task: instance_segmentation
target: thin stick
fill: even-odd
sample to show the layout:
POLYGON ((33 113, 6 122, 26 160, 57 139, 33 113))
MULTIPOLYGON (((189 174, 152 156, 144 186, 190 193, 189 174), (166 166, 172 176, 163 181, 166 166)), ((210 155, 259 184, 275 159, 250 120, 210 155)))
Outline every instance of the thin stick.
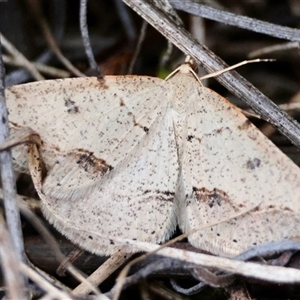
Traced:
POLYGON ((137 34, 134 23, 128 9, 127 8, 121 0, 114 0, 115 5, 117 10, 117 12, 122 23, 125 33, 127 37, 130 42, 135 40, 137 35, 137 34))
POLYGON ((217 9, 188 0, 183 1, 179 0, 169 0, 173 7, 195 15, 197 15, 202 17, 229 25, 234 26, 255 32, 266 34, 275 37, 292 41, 296 41, 300 42, 300 30, 298 29, 282 26, 267 22, 232 13, 217 9))
MULTIPOLYGON (((64 70, 56 68, 51 66, 36 62, 31 62, 34 67, 40 72, 46 74, 50 76, 61 78, 68 78, 70 77, 70 73, 64 70)), ((6 55, 3 55, 3 60, 5 64, 8 64, 14 66, 20 67, 24 67, 24 65, 19 61, 14 58, 16 57, 10 57, 6 55)))
MULTIPOLYGON (((133 255, 131 254, 125 253, 120 250, 112 255, 95 271, 86 279, 94 286, 98 286, 101 283, 107 278, 129 258, 133 255)), ((72 295, 79 297, 81 297, 86 296, 89 292, 90 294, 91 290, 89 286, 88 286, 83 282, 75 288, 72 292, 72 295)))
MULTIPOLYGON (((42 289, 46 292, 50 294, 50 299, 59 299, 63 300, 64 299, 72 300, 73 298, 66 293, 58 289, 53 285, 51 284, 39 274, 35 271, 26 265, 22 263, 20 266, 21 271, 33 281, 42 289)), ((22 298, 10 298, 13 299, 24 299, 22 298)))
POLYGON ((128 245, 131 244, 139 248, 139 250, 148 252, 157 251, 156 254, 181 260, 205 267, 212 267, 249 277, 251 277, 271 282, 286 283, 300 283, 300 270, 274 266, 263 265, 252 262, 244 262, 233 259, 198 253, 180 249, 168 247, 160 249, 160 246, 151 243, 128 240, 127 239, 128 245))
MULTIPOLYGON (((263 265, 252 262, 245 262, 232 259, 199 253, 189 251, 170 247, 160 249, 160 245, 150 244, 152 243, 134 241, 127 239, 122 239, 124 244, 125 240, 129 246, 130 245, 140 249, 139 250, 148 252, 157 251, 156 254, 180 260, 205 267, 210 267, 217 268, 221 270, 242 275, 248 277, 260 279, 265 281, 283 283, 300 283, 300 270, 274 266, 263 265)), ((113 289, 115 293, 114 296, 115 300, 120 291, 119 289, 123 283, 124 277, 120 273, 121 281, 117 282, 113 289)), ((115 242, 117 239, 113 238, 115 242)), ((122 272, 123 274, 125 267, 122 272)))
MULTIPOLYGON (((2 183, 3 195, 6 219, 9 232, 11 237, 14 250, 15 250, 16 262, 26 261, 24 251, 23 236, 21 228, 21 223, 19 211, 18 206, 16 200, 16 191, 14 169, 13 171, 11 151, 7 150, 0 153, 0 164, 2 183)), ((0 116, 1 120, 0 125, 0 144, 4 142, 9 135, 8 116, 4 92, 4 68, 2 58, 2 50, 0 44, 0 116)), ((20 279, 20 286, 24 285, 24 281, 20 279)), ((22 278, 17 273, 16 276, 22 278)))
POLYGON ((40 4, 38 1, 31 1, 27 0, 29 5, 30 5, 43 32, 45 36, 45 38, 50 47, 61 62, 71 73, 79 77, 85 77, 85 75, 76 68, 63 54, 59 48, 53 36, 48 24, 41 11, 40 4))
POLYGON ((39 72, 33 64, 20 52, 0 33, 0 38, 2 42, 3 47, 13 56, 15 61, 16 61, 25 68, 26 68, 29 73, 37 80, 43 80, 45 79, 39 72))
POLYGON ((24 285, 24 281, 20 272, 19 267, 19 260, 16 252, 13 247, 8 233, 4 225, 4 221, 1 215, 0 226, 0 254, 2 266, 2 270, 4 277, 5 283, 7 290, 7 299, 26 299, 24 285))
POLYGON ((284 51, 292 49, 299 49, 299 42, 286 42, 288 43, 283 43, 277 44, 270 46, 264 47, 257 50, 253 51, 248 54, 248 58, 252 58, 257 57, 268 54, 272 53, 279 51, 284 51))
POLYGON ((87 24, 87 0, 80 0, 80 29, 83 43, 90 67, 93 71, 95 75, 100 76, 101 74, 99 67, 95 59, 90 42, 89 34, 87 24))
POLYGON ((128 74, 132 74, 133 68, 139 54, 141 49, 142 44, 145 38, 146 33, 148 24, 146 21, 143 21, 139 36, 134 53, 132 58, 130 62, 130 64, 128 70, 128 74))

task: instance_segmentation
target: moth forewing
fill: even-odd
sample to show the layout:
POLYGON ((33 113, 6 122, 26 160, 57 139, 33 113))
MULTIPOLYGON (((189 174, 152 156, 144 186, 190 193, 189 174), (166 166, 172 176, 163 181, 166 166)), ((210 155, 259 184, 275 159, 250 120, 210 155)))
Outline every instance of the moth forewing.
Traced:
MULTIPOLYGON (((54 116, 54 109, 61 119, 55 123, 63 128, 64 135, 49 120, 44 120, 35 115, 38 124, 31 124, 36 131, 40 130, 43 143, 41 153, 47 162, 48 174, 38 192, 42 200, 42 206, 45 216, 59 230, 76 243, 89 251, 106 255, 115 252, 120 246, 115 246, 112 238, 116 236, 158 243, 167 240, 175 229, 177 223, 175 214, 174 191, 178 176, 178 162, 170 101, 170 96, 166 91, 164 81, 147 77, 108 77, 100 84, 93 78, 89 79, 97 85, 97 90, 90 82, 88 88, 93 89, 86 94, 73 83, 74 89, 70 91, 70 80, 45 82, 45 85, 53 88, 52 92, 47 94, 48 101, 54 100, 53 107, 49 111, 49 115, 54 116), (81 229, 99 232, 102 237, 92 234, 88 235, 81 229), (70 102, 77 107, 75 112, 71 107, 70 102), (97 101, 99 106, 99 111, 94 106, 97 101), (111 102, 111 107, 107 107, 107 102, 111 102), (49 154, 54 158, 47 160, 49 154), (60 97, 58 91, 64 91, 60 97), (55 131, 48 132, 49 127, 55 131), (153 100, 153 92, 156 96, 153 100)), ((27 96, 36 98, 38 102, 33 105, 43 105, 47 98, 39 98, 38 85, 32 84, 26 87, 32 93, 27 96)), ((26 113, 32 114, 23 120, 20 126, 28 125, 35 118, 31 115, 39 111, 34 107, 26 113)), ((31 168, 33 177, 38 179, 37 168, 31 168)), ((15 95, 17 86, 9 95, 15 95)), ((84 84, 81 80, 77 79, 77 84, 84 84)), ((12 117, 18 113, 12 110, 12 117)))
MULTIPOLYGON (((183 231, 187 232, 224 219, 224 217, 246 212, 238 217, 202 230, 189 236, 189 241, 196 247, 224 256, 234 256, 254 246, 271 241, 299 238, 300 220, 300 175, 299 168, 253 125, 238 109, 225 99, 209 89, 198 85, 197 80, 190 80, 184 83, 190 92, 186 102, 186 125, 187 131, 183 136, 183 153, 180 159, 182 170, 181 174, 182 188, 181 194, 178 198, 183 199, 180 211, 179 224, 183 231), (254 207, 259 203, 257 207, 248 212, 249 208, 254 207)), ((183 75, 179 75, 176 79, 178 84, 184 82, 183 75)))
POLYGON ((143 129, 149 127, 162 109, 162 101, 151 101, 150 97, 144 94, 144 90, 154 90, 158 93, 163 90, 164 80, 143 76, 139 77, 127 76, 107 76, 105 80, 93 77, 50 80, 19 85, 6 89, 7 103, 10 114, 10 122, 19 127, 28 126, 38 133, 43 141, 42 153, 48 169, 52 168, 55 164, 56 160, 64 155, 80 150, 91 152, 98 158, 105 160, 108 164, 113 166, 123 159, 125 153, 129 152, 138 142, 137 138, 147 133, 143 129), (125 137, 130 131, 130 135, 126 140, 125 137))

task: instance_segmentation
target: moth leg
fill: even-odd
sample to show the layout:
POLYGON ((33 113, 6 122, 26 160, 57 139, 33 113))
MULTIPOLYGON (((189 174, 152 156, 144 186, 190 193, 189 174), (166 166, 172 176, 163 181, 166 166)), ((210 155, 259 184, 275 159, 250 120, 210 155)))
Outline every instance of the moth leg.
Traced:
POLYGON ((47 171, 45 165, 44 165, 41 153, 40 148, 36 143, 32 143, 28 145, 28 163, 30 174, 32 178, 35 188, 40 196, 41 193, 43 181, 43 180, 46 176, 47 171))
MULTIPOLYGON (((43 143, 39 135, 33 130, 29 127, 21 127, 10 123, 10 135, 6 141, 0 145, 0 151, 3 151, 12 148, 12 155, 14 168, 16 172, 29 174, 29 168, 28 163, 31 150, 29 152, 30 145, 35 145, 35 147, 40 148, 43 143)), ((38 156, 41 157, 40 153, 38 156)), ((45 168, 42 169, 45 170, 45 168)))
POLYGON ((16 147, 17 150, 13 153, 13 155, 14 165, 17 165, 16 169, 24 169, 26 171, 24 166, 28 160, 27 172, 31 174, 34 185, 37 191, 41 191, 42 181, 45 174, 46 169, 45 169, 40 151, 40 148, 42 144, 42 141, 39 135, 33 130, 29 127, 21 127, 11 126, 11 133, 9 137, 5 142, 0 145, 0 151, 3 151, 12 148, 16 147), (27 149, 25 144, 27 144, 27 149), (23 166, 23 168, 19 166, 23 166))

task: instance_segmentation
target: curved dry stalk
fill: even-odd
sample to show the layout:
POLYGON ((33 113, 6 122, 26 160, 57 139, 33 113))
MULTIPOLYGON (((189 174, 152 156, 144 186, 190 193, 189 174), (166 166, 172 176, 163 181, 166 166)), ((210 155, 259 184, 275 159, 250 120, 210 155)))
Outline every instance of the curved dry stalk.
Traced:
POLYGON ((273 53, 279 51, 284 51, 292 49, 299 49, 299 42, 286 42, 288 43, 284 43, 276 44, 258 49, 258 50, 253 51, 248 54, 248 58, 253 58, 268 54, 273 53))
MULTIPOLYGON (((16 200, 16 189, 14 172, 12 164, 12 156, 10 150, 7 150, 0 153, 0 163, 2 184, 5 213, 7 225, 14 251, 11 254, 13 257, 16 264, 26 260, 24 252, 23 236, 21 228, 21 223, 18 206, 16 200)), ((0 124, 0 144, 4 142, 9 136, 8 115, 4 91, 4 68, 2 59, 1 38, 0 36, 0 117, 2 121, 0 124)), ((18 270, 13 269, 14 275, 18 283, 16 292, 23 296, 24 292, 24 280, 18 270)), ((9 262, 2 258, 2 262, 3 266, 9 262)), ((11 281, 10 275, 7 279, 7 284, 10 284, 10 279, 11 281)), ((2 227, 3 235, 6 233, 2 227)), ((8 237, 5 242, 9 243, 8 237)), ((2 236, 3 240, 6 237, 2 236)))
POLYGON ((16 254, 17 254, 14 248, 11 243, 9 235, 4 225, 4 220, 2 216, 0 216, 0 252, 2 268, 2 272, 4 276, 5 283, 7 290, 7 299, 28 299, 25 295, 24 281, 20 272, 19 265, 20 265, 19 260, 16 254))
POLYGON ((139 36, 139 38, 137 42, 135 50, 128 69, 128 74, 132 74, 133 68, 137 58, 140 52, 142 44, 145 38, 148 23, 145 21, 143 21, 139 36))
POLYGON ((83 43, 90 67, 94 72, 95 74, 93 75, 101 76, 101 73, 98 65, 95 59, 90 42, 89 34, 87 24, 87 0, 81 0, 80 3, 80 29, 83 43))
POLYGON ((46 40, 50 47, 57 57, 61 62, 70 72, 79 77, 85 77, 86 75, 78 70, 63 54, 61 51, 54 38, 48 24, 41 11, 39 2, 29 1, 28 2, 32 9, 34 14, 36 15, 36 18, 45 36, 46 40))
MULTIPOLYGON (((88 281, 95 286, 97 286, 101 283, 107 278, 118 268, 127 260, 133 255, 131 254, 125 253, 120 250, 112 255, 95 271, 86 279, 88 281)), ((86 295, 90 292, 91 292, 90 286, 88 286, 83 282, 75 288, 72 292, 72 295, 79 297, 85 296, 86 295)))
POLYGON ((114 0, 114 3, 116 7, 118 15, 121 21, 126 35, 129 41, 133 41, 135 40, 137 35, 134 23, 126 6, 122 1, 123 0, 114 0))
MULTIPOLYGON (((22 273, 28 277, 33 281, 50 296, 50 299, 70 300, 74 299, 70 296, 65 292, 58 289, 39 274, 35 271, 23 263, 20 266, 22 273)), ((13 299, 24 299, 22 298, 10 298, 13 299)))
POLYGON ((25 68, 36 80, 43 80, 45 79, 40 73, 37 69, 34 64, 33 64, 19 51, 14 47, 4 35, 0 33, 0 39, 2 42, 3 47, 7 50, 6 51, 10 53, 15 61, 21 66, 25 68))
POLYGON ((298 29, 282 26, 267 22, 236 14, 213 8, 212 7, 193 2, 190 0, 181 1, 179 0, 169 0, 173 7, 191 14, 200 16, 202 17, 229 25, 234 26, 255 32, 266 34, 275 37, 288 40, 300 42, 300 30, 298 29))
MULTIPOLYGON (((64 70, 56 68, 51 66, 36 62, 32 62, 33 66, 40 72, 50 76, 61 78, 66 78, 70 77, 70 73, 64 70)), ((10 57, 6 55, 3 55, 3 59, 4 63, 10 65, 18 67, 23 67, 23 64, 19 61, 14 58, 16 57, 10 57)))

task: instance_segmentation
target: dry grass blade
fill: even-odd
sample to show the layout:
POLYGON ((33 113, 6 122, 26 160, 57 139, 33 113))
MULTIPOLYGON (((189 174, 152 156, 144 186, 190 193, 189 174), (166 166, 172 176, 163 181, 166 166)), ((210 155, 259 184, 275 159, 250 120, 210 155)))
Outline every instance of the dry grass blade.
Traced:
MULTIPOLYGON (((50 76, 61 78, 66 78, 70 77, 70 73, 64 70, 60 69, 50 66, 41 63, 33 62, 32 63, 37 70, 42 73, 46 74, 50 76)), ((4 63, 10 65, 19 67, 23 67, 23 63, 18 60, 16 60, 13 56, 12 58, 6 55, 3 55, 3 59, 4 63)))
MULTIPOLYGON (((40 288, 44 290, 50 298, 51 299, 68 300, 72 300, 73 298, 63 291, 61 291, 55 287, 39 274, 29 267, 23 263, 20 266, 21 272, 37 284, 40 288)), ((24 299, 19 297, 14 297, 16 298, 10 298, 13 299, 24 299)))
POLYGON ((45 79, 40 73, 37 69, 34 64, 33 64, 19 51, 5 38, 3 34, 0 33, 0 38, 2 42, 3 47, 12 55, 13 59, 25 68, 26 68, 31 75, 37 80, 43 80, 45 79))
POLYGON ((159 255, 170 257, 206 267, 211 267, 238 274, 272 282, 285 283, 300 283, 300 270, 273 266, 266 266, 250 262, 237 261, 237 260, 214 256, 168 247, 160 249, 160 245, 150 244, 150 243, 127 240, 126 243, 135 247, 138 247, 141 251, 150 252, 154 251, 159 255))
POLYGON ((46 40, 51 48, 58 58, 67 69, 73 74, 79 77, 84 77, 85 75, 76 68, 63 54, 59 48, 54 38, 47 22, 42 13, 39 2, 33 2, 28 0, 28 4, 32 9, 35 16, 44 33, 46 40))
POLYGON ((89 63, 90 67, 93 71, 95 76, 101 76, 100 70, 98 65, 95 59, 91 46, 90 41, 87 24, 87 16, 86 18, 87 10, 87 0, 81 0, 80 3, 80 27, 82 38, 83 43, 85 48, 85 50, 89 63))
POLYGON ((300 42, 300 30, 288 27, 278 25, 235 14, 214 8, 187 0, 185 1, 169 0, 172 5, 177 9, 182 10, 191 14, 196 15, 212 20, 216 21, 221 22, 228 25, 234 26, 248 30, 265 34, 275 37, 292 41, 300 42))
MULTIPOLYGON (((118 268, 127 260, 129 259, 131 255, 127 253, 123 253, 122 251, 119 251, 109 257, 102 265, 87 278, 88 281, 95 286, 97 286, 100 284, 107 278, 118 268)), ((86 285, 84 282, 79 285, 72 291, 72 295, 77 296, 84 296, 91 292, 90 286, 86 285)))
POLYGON ((2 268, 2 272, 4 276, 6 286, 7 298, 10 299, 27 299, 25 293, 24 280, 20 272, 19 265, 20 265, 19 260, 16 256, 16 252, 14 247, 12 246, 9 235, 4 225, 4 220, 2 216, 0 216, 0 252, 2 268))
MULTIPOLYGON (((18 206, 16 200, 16 189, 14 172, 12 164, 12 158, 10 149, 0 153, 0 163, 4 205, 6 220, 13 247, 15 251, 10 254, 9 260, 5 261, 3 256, 2 261, 6 273, 8 265, 5 266, 6 263, 11 263, 12 257, 14 258, 14 263, 18 265, 21 261, 25 261, 23 238, 21 227, 21 223, 18 206)), ((8 116, 4 91, 4 67, 2 59, 2 50, 0 45, 0 117, 2 121, 0 127, 0 143, 2 143, 9 137, 8 116)), ((9 287, 9 293, 15 293, 17 295, 25 297, 24 291, 25 291, 24 285, 25 283, 17 268, 11 268, 14 273, 15 279, 10 278, 12 274, 9 271, 6 275, 6 284, 10 284, 10 279, 15 285, 16 290, 12 291, 9 287), (13 281, 18 280, 18 285, 13 281)), ((2 228, 4 242, 3 246, 9 243, 9 237, 5 238, 4 228, 2 228)), ((5 250, 3 248, 1 253, 5 254, 5 250)), ((1 36, 0 38, 0 43, 1 45, 1 36)))

